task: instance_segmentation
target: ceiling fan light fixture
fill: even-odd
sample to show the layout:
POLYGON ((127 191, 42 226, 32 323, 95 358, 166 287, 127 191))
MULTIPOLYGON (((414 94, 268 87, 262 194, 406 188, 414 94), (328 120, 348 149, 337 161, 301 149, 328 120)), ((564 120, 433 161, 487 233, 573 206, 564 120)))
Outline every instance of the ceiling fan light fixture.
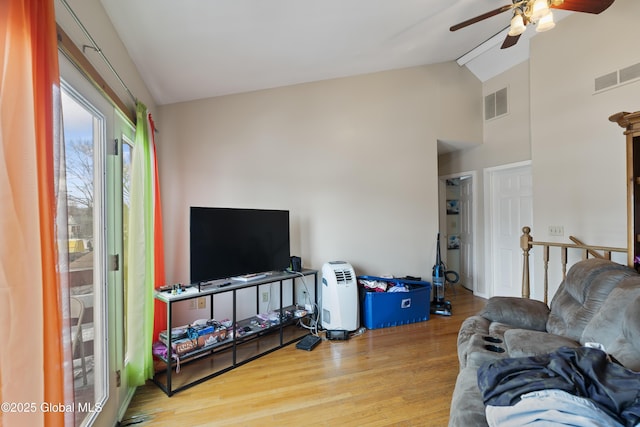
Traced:
POLYGON ((513 37, 521 35, 526 29, 522 15, 519 13, 515 13, 511 20, 508 35, 513 37))
POLYGON ((536 29, 537 32, 544 32, 549 30, 555 27, 555 23, 553 19, 553 15, 551 11, 549 11, 549 13, 545 15, 537 22, 536 29))
POLYGON ((533 0, 533 4, 531 8, 531 21, 536 22, 545 16, 550 12, 547 0, 533 0))

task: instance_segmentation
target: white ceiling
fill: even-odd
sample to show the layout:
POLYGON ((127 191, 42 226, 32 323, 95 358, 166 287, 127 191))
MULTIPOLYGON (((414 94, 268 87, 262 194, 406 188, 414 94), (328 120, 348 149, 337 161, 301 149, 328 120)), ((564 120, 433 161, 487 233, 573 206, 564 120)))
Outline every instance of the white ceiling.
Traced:
MULTIPOLYGON (((104 7, 157 103, 164 104, 380 71, 456 60, 506 27, 512 14, 507 12, 455 32, 449 32, 449 26, 509 3, 510 0, 137 0, 101 0, 104 7)), ((529 28, 517 46, 506 50, 499 50, 505 32, 496 38, 490 51, 466 64, 482 82, 528 57, 528 36, 536 32, 529 28)))

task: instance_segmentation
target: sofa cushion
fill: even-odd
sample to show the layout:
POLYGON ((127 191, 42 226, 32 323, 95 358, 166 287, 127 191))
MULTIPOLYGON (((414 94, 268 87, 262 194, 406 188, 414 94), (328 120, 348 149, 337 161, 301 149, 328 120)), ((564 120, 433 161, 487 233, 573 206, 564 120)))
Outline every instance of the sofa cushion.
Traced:
POLYGON ((493 346, 502 347, 503 337, 506 330, 513 329, 513 326, 497 322, 492 322, 484 317, 476 315, 465 319, 461 325, 458 335, 457 349, 459 361, 460 369, 470 366, 478 366, 485 361, 507 356, 506 350, 504 353, 493 351, 487 347, 493 346))
POLYGON ((465 319, 461 325, 458 333, 457 350, 460 368, 466 367, 467 363, 467 358, 470 353, 474 351, 472 341, 472 337, 479 334, 489 335, 489 331, 490 321, 482 316, 477 315, 475 316, 471 316, 465 319))
POLYGON ((467 360, 467 367, 477 368, 488 362, 492 362, 501 359, 509 357, 508 353, 504 350, 504 346, 502 343, 494 344, 483 342, 479 346, 475 347, 475 351, 469 353, 467 360))
POLYGON ((548 317, 550 311, 547 305, 540 301, 529 299, 514 297, 492 297, 487 302, 484 308, 481 310, 480 315, 494 322, 498 322, 509 325, 516 328, 529 329, 541 331, 545 331, 548 317))
POLYGON ((458 375, 452 397, 451 404, 449 422, 449 426, 470 426, 477 427, 488 426, 485 415, 485 408, 481 394, 478 386, 477 377, 477 368, 466 368, 461 370, 458 375))
POLYGON ((622 327, 622 335, 610 347, 611 354, 617 354, 617 359, 626 367, 635 371, 640 372, 640 297, 636 297, 629 305, 625 311, 622 327))
POLYGON ((564 336, 579 342, 587 324, 596 313, 613 288, 617 286, 623 278, 637 274, 631 268, 603 259, 592 258, 578 262, 570 268, 565 279, 560 285, 550 305, 551 310, 547 321, 546 330, 551 333, 564 336))
POLYGON ((492 322, 489 327, 489 335, 492 336, 499 338, 502 338, 507 330, 513 329, 516 328, 512 325, 508 325, 500 322, 492 322))
POLYGON ((509 357, 526 357, 546 354, 557 350, 562 347, 579 347, 580 343, 569 338, 544 332, 521 329, 512 329, 505 332, 504 336, 504 340, 508 353, 509 357))
POLYGON ((640 371, 640 276, 633 276, 623 280, 618 287, 613 290, 603 304, 600 309, 586 326, 581 339, 583 345, 588 342, 596 342, 602 344, 607 352, 611 354, 626 367, 636 371, 640 371))
POLYGON ((537 356, 553 352, 562 347, 578 347, 588 341, 601 342, 612 355, 628 368, 640 371, 640 276, 632 269, 606 260, 590 259, 573 265, 553 298, 550 309, 540 301, 506 297, 492 297, 478 315, 469 317, 463 322, 458 335, 458 353, 461 368, 452 397, 449 427, 486 426, 485 410, 477 381, 477 369, 486 362, 507 358, 537 356), (493 351, 489 348, 493 344, 493 351))

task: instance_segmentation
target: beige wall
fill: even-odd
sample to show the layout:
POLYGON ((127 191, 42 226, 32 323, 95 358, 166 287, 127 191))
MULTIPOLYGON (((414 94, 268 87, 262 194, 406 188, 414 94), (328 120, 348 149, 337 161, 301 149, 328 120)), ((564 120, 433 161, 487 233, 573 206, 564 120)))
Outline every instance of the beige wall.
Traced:
POLYGON ((480 83, 465 70, 452 63, 386 72, 164 106, 160 108, 160 125, 159 159, 162 185, 168 280, 188 282, 189 278, 189 206, 209 206, 288 209, 291 213, 291 252, 301 256, 306 267, 319 269, 326 260, 345 260, 353 264, 357 274, 382 274, 430 276, 435 256, 435 239, 438 221, 436 140, 443 134, 452 137, 480 137, 478 112, 467 107, 457 114, 478 125, 474 128, 457 126, 451 120, 442 118, 442 111, 453 110, 454 103, 471 104, 480 96, 480 83), (449 85, 453 75, 459 75, 463 85, 449 85))
MULTIPOLYGON (((428 277, 433 258, 436 223, 436 176, 477 170, 479 227, 483 227, 482 169, 532 158, 534 179, 534 237, 552 241, 545 233, 549 225, 564 225, 565 235, 575 235, 588 242, 624 245, 626 235, 623 138, 621 129, 606 120, 612 112, 638 110, 640 87, 638 82, 593 95, 593 78, 640 61, 640 57, 628 45, 640 32, 635 22, 640 6, 635 0, 618 0, 602 15, 575 14, 559 22, 554 30, 531 39, 531 59, 481 85, 465 68, 449 63, 315 83, 157 108, 98 0, 68 0, 134 94, 149 106, 161 131, 158 142, 167 246, 167 280, 188 281, 188 205, 271 207, 292 210, 292 252, 302 256, 307 266, 319 268, 324 261, 341 258, 351 261, 360 271, 372 274, 417 274, 428 277), (511 105, 507 116, 482 124, 480 96, 508 86, 511 105), (481 142, 480 146, 440 157, 436 164, 435 140, 481 142)), ((60 3, 56 2, 57 20, 79 46, 89 43, 60 3)), ((97 53, 87 50, 87 57, 127 104, 133 104, 97 53)), ((480 248, 485 244, 482 230, 478 230, 480 248)), ((483 263, 480 258, 478 274, 482 275, 483 263)))
MULTIPOLYGON (((483 88, 485 95, 508 85, 510 92, 510 111, 508 115, 484 124, 484 140, 482 145, 453 154, 441 156, 439 160, 439 174, 443 175, 472 170, 480 171, 489 167, 531 159, 534 191, 533 234, 537 240, 567 240, 571 234, 588 243, 615 246, 626 246, 626 216, 624 135, 618 125, 607 121, 610 115, 619 111, 640 111, 640 81, 594 95, 594 79, 609 72, 640 62, 640 55, 628 45, 640 35, 640 30, 634 21, 640 13, 640 3, 634 0, 617 0, 608 10, 599 15, 575 13, 560 22, 553 30, 532 38, 530 60, 486 82, 483 88), (565 237, 561 238, 547 236, 548 226, 563 225, 565 237)), ((537 280, 532 291, 535 297, 541 298, 541 280, 537 280)), ((536 252, 536 276, 542 278, 540 255, 536 252)), ((552 277, 550 284, 552 294, 560 280, 552 277)))
MULTIPOLYGON (((640 86, 638 82, 593 96, 592 92, 594 77, 640 61, 640 57, 631 46, 639 34, 640 3, 635 0, 618 0, 602 16, 576 14, 560 22, 556 28, 531 40, 531 59, 482 85, 466 70, 452 63, 420 67, 172 105, 157 107, 98 0, 68 0, 133 93, 149 107, 159 126, 158 144, 166 242, 167 281, 189 281, 188 206, 198 205, 278 208, 292 211, 292 253, 301 255, 307 267, 318 268, 326 261, 340 258, 354 263, 358 274, 409 274, 430 277, 434 256, 437 221, 437 176, 482 169, 533 158, 534 188, 534 236, 545 240, 548 225, 564 225, 566 235, 573 234, 589 242, 624 246, 626 239, 623 131, 606 119, 612 112, 639 110, 640 86), (508 85, 511 102, 509 115, 482 125, 481 96, 508 85), (476 148, 436 158, 436 140, 483 142, 476 148)), ((88 50, 86 56, 128 105, 134 105, 97 53, 88 50)), ((90 44, 60 4, 56 1, 57 21, 79 46, 90 44)))
POLYGON ((564 225, 566 234, 573 234, 588 242, 598 242, 622 246, 626 245, 626 192, 624 135, 617 124, 608 121, 609 115, 621 111, 635 111, 640 109, 640 83, 636 82, 594 95, 594 78, 610 72, 640 62, 640 54, 628 48, 628 42, 640 37, 640 29, 634 19, 640 16, 640 3, 633 0, 617 0, 607 11, 598 16, 584 14, 572 16, 562 21, 552 32, 553 37, 535 37, 531 44, 531 95, 534 184, 534 223, 539 235, 550 225, 564 225))
MULTIPOLYGON (((509 110, 507 114, 483 123, 483 136, 481 140, 467 140, 471 142, 477 142, 479 145, 459 151, 441 155, 439 159, 439 175, 446 175, 463 171, 479 170, 483 168, 501 165, 530 159, 529 94, 529 67, 528 62, 524 62, 494 78, 489 80, 483 84, 482 96, 507 87, 509 95, 509 110)), ((474 106, 479 112, 482 120, 483 99, 476 99, 474 106)))
POLYGON ((631 83, 594 95, 594 79, 602 75, 640 62, 640 56, 636 49, 630 49, 628 44, 640 37, 640 30, 635 19, 640 15, 640 3, 635 0, 617 0, 609 9, 600 15, 576 14, 562 21, 552 32, 533 39, 531 43, 531 96, 532 150, 534 189, 534 220, 533 229, 539 240, 554 240, 546 234, 550 225, 564 225, 565 239, 573 235, 588 243, 626 247, 626 175, 624 138, 621 127, 608 121, 609 115, 621 111, 636 111, 640 109, 640 82, 631 83))
MULTIPOLYGON (((487 168, 529 160, 531 156, 529 116, 529 63, 525 62, 484 83, 482 96, 507 87, 509 95, 509 110, 507 114, 485 122, 483 128, 483 138, 475 141, 478 145, 459 151, 444 154, 439 157, 439 176, 447 176, 465 172, 475 172, 476 230, 475 238, 476 252, 476 277, 475 290, 477 294, 486 296, 489 291, 485 282, 484 266, 486 261, 484 250, 485 246, 484 183, 483 170, 487 168)), ((476 107, 482 116, 482 98, 478 98, 476 107)))
MULTIPOLYGON (((66 0, 119 75, 134 96, 144 103, 152 114, 156 114, 156 105, 136 67, 122 43, 102 5, 100 0, 66 0)), ((101 76, 127 106, 135 113, 135 102, 126 91, 100 55, 92 49, 84 49, 85 56, 101 76)), ((90 39, 86 37, 81 28, 74 20, 72 16, 60 1, 55 1, 56 21, 81 50, 83 45, 91 45, 90 39)))
POLYGON ((482 122, 482 103, 481 94, 482 86, 478 79, 465 67, 460 67, 452 62, 431 65, 427 67, 437 80, 436 86, 438 95, 434 101, 438 103, 436 110, 439 117, 431 117, 434 124, 438 123, 438 139, 442 141, 450 141, 475 142, 481 138, 482 122))

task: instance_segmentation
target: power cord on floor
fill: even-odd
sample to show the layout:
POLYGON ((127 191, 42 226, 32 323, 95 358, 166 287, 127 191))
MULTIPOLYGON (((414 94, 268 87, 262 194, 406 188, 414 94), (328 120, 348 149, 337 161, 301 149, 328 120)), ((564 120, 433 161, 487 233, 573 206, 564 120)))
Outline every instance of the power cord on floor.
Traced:
POLYGON ((138 424, 143 423, 150 420, 149 416, 145 415, 134 415, 117 423, 117 427, 123 427, 130 426, 138 424))
POLYGON ((318 324, 317 320, 311 317, 306 317, 299 319, 299 320, 298 324, 302 327, 306 329, 310 330, 313 335, 318 336, 318 324), (305 324, 303 320, 308 319, 310 323, 309 325, 305 324))
POLYGON ((365 327, 361 327, 355 331, 348 336, 353 337, 351 338, 356 337, 361 335, 365 333, 367 329, 365 327))

